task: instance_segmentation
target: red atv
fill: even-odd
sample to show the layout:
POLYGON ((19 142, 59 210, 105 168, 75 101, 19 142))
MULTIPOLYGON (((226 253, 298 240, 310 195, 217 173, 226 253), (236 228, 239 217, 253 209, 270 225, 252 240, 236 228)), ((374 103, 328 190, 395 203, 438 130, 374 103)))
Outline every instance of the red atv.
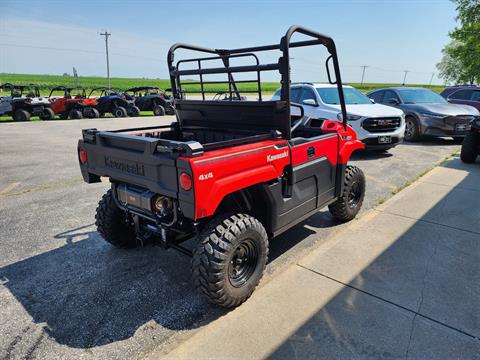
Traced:
POLYGON ((99 182, 102 176, 110 178, 112 186, 99 203, 95 219, 98 231, 107 242, 118 247, 131 247, 151 243, 176 249, 192 258, 192 273, 194 286, 207 296, 210 301, 224 307, 234 307, 245 301, 259 283, 266 265, 270 240, 316 213, 326 205, 338 221, 349 221, 357 215, 364 199, 365 177, 359 168, 347 164, 353 152, 364 147, 346 121, 347 117, 335 44, 331 38, 296 25, 290 28, 278 44, 229 50, 211 49, 182 44, 173 45, 168 52, 168 65, 178 121, 168 126, 109 131, 85 129, 78 145, 78 157, 83 178, 88 183, 99 182), (304 117, 302 105, 290 102, 290 48, 324 44, 330 54, 325 64, 329 81, 337 86, 344 121, 304 117), (282 85, 280 100, 262 100, 260 74, 266 71, 279 71, 282 85), (257 84, 258 101, 238 101, 242 96, 233 76, 238 72, 244 75, 241 81, 257 84), (221 91, 211 89, 211 84, 218 84, 221 73, 225 76, 224 84, 229 90, 228 100, 206 100, 205 94, 221 91), (278 62, 260 64, 256 53, 274 50, 282 54, 278 62), (174 53, 178 49, 207 53, 205 57, 174 61, 174 53), (186 98, 189 92, 198 92, 185 89, 198 74, 202 100, 190 100, 186 98), (309 40, 290 42, 294 32, 307 36, 309 40), (240 58, 242 65, 231 66, 229 62, 240 58), (299 116, 292 116, 291 107, 299 108, 299 116), (208 64, 221 60, 222 67, 213 67, 208 64), (335 76, 333 81, 329 69, 332 62, 335 76), (253 79, 245 79, 247 73, 252 74, 253 79), (213 75, 215 80, 207 81, 208 75, 213 75))
POLYGON ((80 119, 84 117, 91 118, 98 118, 100 115, 98 111, 95 107, 97 103, 96 99, 87 98, 85 90, 80 88, 78 89, 74 89, 62 86, 60 86, 52 89, 49 96, 51 107, 55 113, 59 115, 61 119, 80 119), (55 92, 59 92, 59 91, 63 92, 63 96, 57 97, 52 95, 55 92), (78 91, 76 94, 72 95, 72 90, 78 91))

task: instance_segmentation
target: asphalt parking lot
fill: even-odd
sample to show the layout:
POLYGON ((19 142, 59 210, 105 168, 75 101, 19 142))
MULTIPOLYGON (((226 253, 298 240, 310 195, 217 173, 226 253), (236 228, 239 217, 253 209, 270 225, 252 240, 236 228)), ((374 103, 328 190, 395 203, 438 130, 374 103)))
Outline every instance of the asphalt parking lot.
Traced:
MULTIPOLYGON (((102 241, 93 226, 96 203, 109 186, 108 182, 90 185, 83 184, 77 164, 76 143, 82 128, 96 127, 106 129, 167 124, 173 121, 173 117, 60 121, 0 124, 0 234, 0 334, 0 358, 137 358, 161 346, 169 347, 188 336, 201 325, 225 314, 206 302, 190 285, 190 260, 176 251, 149 247, 132 250, 117 250, 102 241)), ((459 145, 448 139, 438 139, 416 144, 403 144, 387 153, 370 152, 357 154, 352 160, 366 172, 368 188, 363 212, 392 195, 394 191, 459 149, 459 145)), ((327 210, 320 213, 279 237, 271 245, 271 257, 265 281, 320 243, 342 226, 334 223, 327 210)))

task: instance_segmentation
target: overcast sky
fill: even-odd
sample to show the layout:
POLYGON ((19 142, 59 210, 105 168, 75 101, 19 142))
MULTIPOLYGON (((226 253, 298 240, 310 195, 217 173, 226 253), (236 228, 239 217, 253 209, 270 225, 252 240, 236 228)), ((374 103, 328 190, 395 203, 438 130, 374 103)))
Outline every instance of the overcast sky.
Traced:
MULTIPOLYGON (((170 45, 176 42, 184 42, 219 48, 229 48, 276 43, 291 24, 300 24, 331 36, 336 40, 344 82, 359 82, 362 74, 361 65, 367 65, 365 82, 402 82, 404 74, 402 70, 408 70, 407 83, 427 84, 430 80, 431 72, 436 72, 435 64, 440 60, 442 47, 449 41, 448 33, 455 25, 455 6, 449 0, 351 1, 255 1, 249 0, 223 1, 106 1, 0 0, 0 72, 46 74, 71 73, 73 65, 81 75, 106 75, 104 38, 98 33, 106 28, 110 33, 111 77, 128 77, 167 78, 166 53, 170 45)), ((307 50, 292 54, 293 80, 313 81, 325 80, 322 53, 307 50)), ((443 83, 435 77, 433 83, 443 83)), ((277 80, 269 76, 266 80, 277 80)))

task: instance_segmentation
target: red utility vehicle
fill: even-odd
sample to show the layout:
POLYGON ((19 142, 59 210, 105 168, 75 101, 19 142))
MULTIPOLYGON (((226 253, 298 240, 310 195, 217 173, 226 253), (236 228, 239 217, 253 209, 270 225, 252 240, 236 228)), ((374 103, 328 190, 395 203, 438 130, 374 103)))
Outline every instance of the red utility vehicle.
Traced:
POLYGON ((111 179, 111 188, 103 197, 97 209, 96 222, 98 231, 107 242, 120 247, 132 247, 151 242, 176 249, 192 257, 192 274, 195 287, 205 294, 211 302, 226 307, 238 306, 249 297, 261 279, 267 262, 269 240, 316 213, 319 209, 328 206, 333 216, 342 222, 355 218, 363 202, 365 187, 365 178, 361 170, 348 164, 351 153, 365 147, 356 137, 354 130, 348 126, 339 66, 334 41, 329 37, 298 26, 292 26, 278 44, 229 50, 211 49, 177 43, 169 49, 168 64, 178 122, 166 126, 108 131, 85 129, 78 145, 78 156, 83 179, 89 183, 99 182, 102 175, 111 179), (324 44, 330 55, 325 63, 330 83, 337 85, 344 122, 305 117, 302 106, 290 102, 290 48, 324 44), (279 71, 282 85, 280 100, 262 100, 260 74, 266 71, 279 71), (255 83, 258 101, 243 100, 234 77, 236 73, 254 74, 255 79, 237 81, 255 83), (221 82, 228 87, 228 99, 206 100, 205 94, 220 91, 206 89, 221 82), (277 63, 260 64, 256 52, 280 51, 281 55, 277 63), (177 49, 206 53, 206 57, 174 61, 174 55, 177 49), (199 90, 189 90, 196 75, 203 100, 188 100, 186 95, 199 90), (291 42, 294 33, 304 34, 309 40, 291 42), (301 115, 292 116, 291 107, 299 108, 301 115), (222 62, 220 67, 208 66, 213 61, 222 62), (241 65, 231 66, 231 60, 241 60, 241 65), (329 68, 332 64, 335 76, 332 81, 329 68), (206 81, 208 75, 216 76, 213 81, 206 81), (221 73, 227 78, 223 81, 218 80, 221 73))
POLYGON ((80 88, 78 89, 74 89, 62 86, 60 86, 52 89, 49 96, 52 110, 59 115, 61 119, 80 119, 84 117, 91 118, 98 118, 100 115, 98 111, 95 107, 97 103, 96 99, 91 98, 87 98, 85 90, 80 88), (64 92, 63 96, 57 97, 53 96, 54 92, 60 92, 58 91, 64 92), (72 95, 72 91, 76 91, 76 94, 72 95))

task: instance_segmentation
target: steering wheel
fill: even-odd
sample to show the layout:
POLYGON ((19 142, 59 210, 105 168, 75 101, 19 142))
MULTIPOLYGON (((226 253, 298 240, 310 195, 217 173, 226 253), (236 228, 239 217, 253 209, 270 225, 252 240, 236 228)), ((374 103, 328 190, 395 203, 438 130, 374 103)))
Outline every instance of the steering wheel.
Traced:
POLYGON ((293 121, 291 125, 291 129, 290 133, 292 133, 296 130, 303 124, 305 119, 305 115, 303 106, 297 103, 290 103, 291 106, 299 108, 301 113, 300 118, 293 121))

